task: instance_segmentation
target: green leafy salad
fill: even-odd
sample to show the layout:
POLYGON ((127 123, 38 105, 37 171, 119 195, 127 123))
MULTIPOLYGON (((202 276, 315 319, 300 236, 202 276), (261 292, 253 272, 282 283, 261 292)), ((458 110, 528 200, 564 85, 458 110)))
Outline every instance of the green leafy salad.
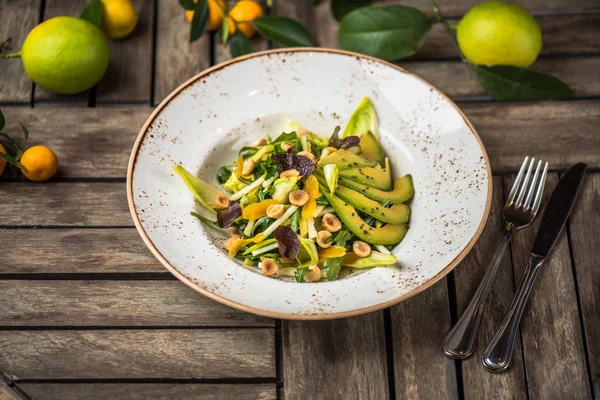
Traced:
POLYGON ((378 119, 371 101, 365 97, 352 115, 341 135, 339 125, 327 139, 296 125, 274 138, 269 136, 241 149, 237 160, 220 168, 217 173, 217 179, 225 191, 215 188, 178 165, 173 169, 183 180, 199 204, 208 211, 212 218, 190 213, 206 224, 228 230, 229 238, 223 245, 230 258, 238 258, 247 266, 257 267, 266 276, 292 276, 299 282, 315 282, 322 279, 335 280, 352 269, 394 265, 397 260, 390 250, 404 238, 408 228, 410 209, 406 202, 414 195, 412 177, 408 174, 393 180, 390 164, 379 141, 378 119))

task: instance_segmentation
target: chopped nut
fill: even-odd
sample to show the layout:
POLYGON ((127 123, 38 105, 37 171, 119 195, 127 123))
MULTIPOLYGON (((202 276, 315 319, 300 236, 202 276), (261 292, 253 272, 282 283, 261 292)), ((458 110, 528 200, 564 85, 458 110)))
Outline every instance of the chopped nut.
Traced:
POLYGON ((280 145, 283 151, 286 151, 293 146, 293 144, 289 142, 285 141, 282 141, 280 145))
POLYGON ((235 227, 232 226, 227 229, 230 235, 230 237, 241 237, 241 233, 239 229, 235 227))
POLYGON ((310 159, 313 163, 313 164, 316 163, 316 159, 315 155, 310 152, 306 151, 300 151, 302 152, 298 152, 297 156, 298 155, 304 156, 310 159))
POLYGON ((227 250, 231 250, 232 247, 236 241, 240 239, 240 237, 238 236, 233 236, 227 240, 224 244, 224 248, 227 250))
POLYGON ((264 258, 261 263, 261 268, 262 274, 266 276, 270 276, 276 274, 278 270, 278 266, 276 261, 274 259, 270 258, 264 258))
POLYGON ((300 207, 304 205, 309 199, 309 194, 303 190, 299 189, 293 191, 289 193, 289 200, 291 204, 300 207))
POLYGON ((320 268, 316 265, 315 265, 307 267, 312 271, 310 272, 305 276, 305 280, 308 282, 316 282, 320 280, 321 278, 321 272, 320 268))
POLYGON ((263 146, 268 143, 267 142, 266 138, 262 138, 258 140, 250 145, 252 147, 254 147, 258 148, 263 146))
POLYGON ((229 199, 221 192, 219 192, 216 196, 214 202, 216 208, 220 209, 224 209, 228 208, 229 204, 229 199))
POLYGON ((334 241, 330 241, 326 243, 325 242, 328 238, 332 236, 331 232, 324 230, 322 230, 318 232, 316 241, 319 246, 323 248, 327 248, 331 246, 333 242, 334 241))
POLYGON ((337 148, 330 146, 327 147, 323 150, 327 150, 329 151, 329 155, 330 154, 337 151, 337 148))
POLYGON ((292 169, 284 171, 279 175, 282 178, 290 178, 300 176, 300 172, 295 169, 292 169))
POLYGON ((368 257, 371 252, 371 248, 369 244, 365 242, 361 241, 355 241, 353 244, 353 252, 359 257, 368 257))
POLYGON ((322 218, 322 224, 325 229, 330 232, 336 232, 340 230, 342 226, 340 221, 334 214, 330 213, 325 213, 322 218))
POLYGON ((284 206, 281 204, 272 204, 267 207, 266 212, 267 216, 271 218, 278 218, 283 214, 284 210, 284 206))
POLYGON ((242 175, 249 175, 253 170, 255 166, 255 164, 253 160, 251 159, 247 159, 249 160, 244 161, 242 169, 242 175))
POLYGON ((309 134, 311 133, 307 130, 303 128, 300 128, 296 130, 296 134, 299 136, 311 135, 309 134))

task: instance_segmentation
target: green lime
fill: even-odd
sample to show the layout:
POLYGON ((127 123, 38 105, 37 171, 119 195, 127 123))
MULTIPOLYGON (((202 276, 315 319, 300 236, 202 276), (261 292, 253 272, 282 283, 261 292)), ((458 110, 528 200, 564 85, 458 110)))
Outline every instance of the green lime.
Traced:
POLYGON ((460 48, 464 55, 472 62, 479 65, 501 65, 526 67, 534 62, 542 49, 542 35, 538 24, 534 17, 523 8, 515 4, 498 1, 491 1, 479 4, 470 9, 458 24, 457 31, 457 37, 460 48))
POLYGON ((88 89, 97 83, 105 73, 109 63, 110 53, 107 41, 103 33, 94 25, 82 19, 65 16, 60 16, 48 20, 35 27, 28 35, 21 49, 21 56, 25 70, 31 79, 37 84, 50 91, 63 94, 77 93, 88 89))

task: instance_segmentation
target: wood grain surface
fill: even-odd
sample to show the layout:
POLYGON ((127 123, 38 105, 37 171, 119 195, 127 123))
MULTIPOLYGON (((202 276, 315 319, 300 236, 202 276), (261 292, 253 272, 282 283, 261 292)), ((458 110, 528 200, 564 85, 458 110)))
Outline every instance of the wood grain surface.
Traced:
POLYGON ((142 384, 136 383, 119 384, 107 383, 85 384, 54 384, 24 383, 18 385, 25 393, 35 399, 54 400, 103 400, 107 399, 118 400, 195 400, 199 399, 208 400, 276 400, 276 389, 274 384, 225 384, 165 383, 146 383, 142 384))
POLYGON ((177 281, 102 281, 64 280, 26 281, 0 279, 0 327, 59 326, 124 326, 128 327, 169 326, 253 326, 270 327, 274 326, 273 320, 240 311, 220 304, 201 295, 177 281), (68 294, 69 301, 65 303, 65 294, 68 294))
POLYGON ((234 377, 240 378, 275 377, 274 333, 272 329, 202 329, 168 329, 164 330, 72 330, 0 331, 0 371, 21 380, 34 379, 116 379, 153 378, 170 379, 199 378, 210 379, 234 377))
POLYGON ((0 400, 23 400, 25 399, 21 394, 16 391, 15 390, 14 385, 12 388, 0 375, 0 400))

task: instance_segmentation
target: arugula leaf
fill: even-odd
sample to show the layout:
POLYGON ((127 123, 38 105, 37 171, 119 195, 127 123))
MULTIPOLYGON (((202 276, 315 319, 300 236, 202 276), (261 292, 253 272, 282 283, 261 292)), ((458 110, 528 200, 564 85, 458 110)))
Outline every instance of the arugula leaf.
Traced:
POLYGON ((232 172, 228 167, 224 166, 218 170, 216 175, 217 179, 217 180, 220 184, 224 184, 229 178, 231 176, 232 172))
POLYGON ((339 279, 339 274, 341 269, 343 257, 339 257, 335 258, 329 258, 325 260, 324 265, 325 272, 327 281, 331 281, 339 279))
POLYGON ((294 270, 294 275, 297 282, 306 282, 305 280, 305 276, 312 271, 309 270, 309 268, 297 268, 295 272, 294 270))
POLYGON ((333 240, 334 241, 334 245, 343 247, 345 246, 347 241, 351 239, 353 236, 350 232, 344 229, 341 229, 336 235, 333 240))
POLYGON ((244 159, 246 159, 250 157, 258 152, 258 150, 256 147, 248 146, 244 146, 239 150, 238 155, 244 159))
POLYGON ((285 141, 289 142, 290 143, 295 146, 296 149, 301 148, 301 143, 300 139, 296 133, 295 131, 291 132, 285 132, 280 135, 274 140, 270 143, 276 146, 276 150, 280 151, 284 151, 281 148, 281 143, 285 141))

